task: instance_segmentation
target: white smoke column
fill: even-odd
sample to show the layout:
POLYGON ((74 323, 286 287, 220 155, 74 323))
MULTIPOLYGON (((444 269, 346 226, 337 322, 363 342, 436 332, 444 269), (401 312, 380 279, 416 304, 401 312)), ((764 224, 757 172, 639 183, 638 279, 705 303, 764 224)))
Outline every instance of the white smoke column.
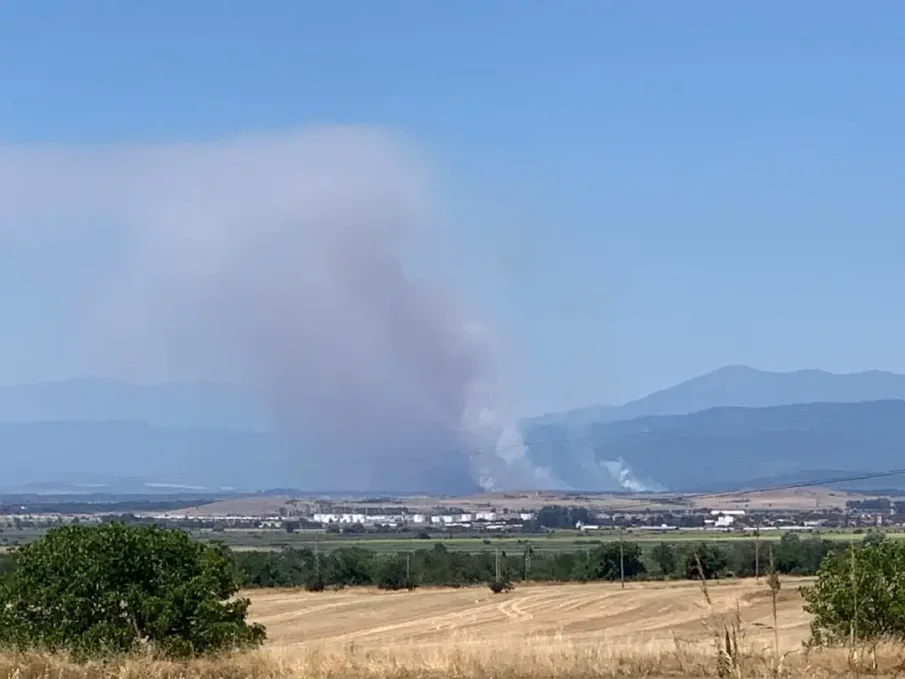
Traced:
POLYGON ((110 273, 112 295, 96 309, 90 337, 100 353, 117 355, 134 367, 154 366, 178 376, 194 373, 253 384, 271 409, 278 429, 297 459, 300 476, 291 482, 308 489, 411 490, 458 493, 477 489, 479 477, 498 487, 536 487, 553 482, 534 469, 507 428, 491 412, 479 386, 492 381, 492 353, 474 334, 475 323, 446 291, 410 275, 405 258, 418 256, 409 249, 430 234, 432 204, 424 162, 408 143, 382 130, 353 127, 318 127, 287 135, 239 138, 217 143, 100 149, 0 148, 0 238, 30 234, 52 244, 63 229, 118 228, 128 248, 110 273))
POLYGON ((539 489, 552 490, 565 490, 570 488, 549 469, 536 466, 532 461, 519 429, 513 418, 504 417, 491 406, 499 400, 493 397, 490 383, 477 381, 470 385, 467 407, 462 418, 462 430, 467 432, 477 453, 473 457, 473 463, 480 485, 487 491, 512 489, 529 490, 539 489))

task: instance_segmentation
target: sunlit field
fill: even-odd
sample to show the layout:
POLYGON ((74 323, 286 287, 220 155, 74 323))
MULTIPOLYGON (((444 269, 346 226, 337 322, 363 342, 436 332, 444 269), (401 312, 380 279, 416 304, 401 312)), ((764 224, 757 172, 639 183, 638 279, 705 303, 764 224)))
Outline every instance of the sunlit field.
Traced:
POLYGON ((261 651, 187 663, 165 662, 135 657, 103 664, 79 665, 44 655, 0 656, 0 676, 21 679, 115 677, 119 679, 238 678, 368 677, 409 679, 451 677, 466 678, 617 677, 803 676, 824 677, 852 676, 869 671, 892 677, 905 662, 904 649, 883 645, 875 652, 807 649, 809 619, 797 588, 807 580, 787 579, 775 597, 764 581, 729 581, 710 584, 705 592, 699 583, 629 583, 623 590, 618 583, 519 586, 512 593, 495 595, 485 588, 421 589, 411 592, 382 592, 368 588, 318 593, 283 590, 250 591, 253 619, 268 626, 269 642, 261 651))

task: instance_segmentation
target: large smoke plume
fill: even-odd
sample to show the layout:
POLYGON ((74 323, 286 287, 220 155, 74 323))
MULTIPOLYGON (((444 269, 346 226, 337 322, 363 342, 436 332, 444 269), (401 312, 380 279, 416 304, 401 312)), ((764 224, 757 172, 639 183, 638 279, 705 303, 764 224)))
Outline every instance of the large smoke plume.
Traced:
POLYGON ((408 144, 383 130, 351 127, 317 127, 287 135, 236 139, 219 143, 96 149, 0 148, 0 227, 10 236, 12 227, 57 247, 66 230, 109 231, 123 248, 112 261, 108 291, 88 314, 91 344, 101 354, 118 358, 116 370, 139 367, 176 376, 198 375, 241 381, 253 388, 265 403, 289 454, 297 460, 298 478, 286 481, 310 489, 464 492, 483 487, 555 487, 561 483, 529 463, 517 431, 495 415, 493 349, 482 326, 437 282, 413 275, 410 265, 421 243, 430 242, 435 213, 426 164, 408 144))

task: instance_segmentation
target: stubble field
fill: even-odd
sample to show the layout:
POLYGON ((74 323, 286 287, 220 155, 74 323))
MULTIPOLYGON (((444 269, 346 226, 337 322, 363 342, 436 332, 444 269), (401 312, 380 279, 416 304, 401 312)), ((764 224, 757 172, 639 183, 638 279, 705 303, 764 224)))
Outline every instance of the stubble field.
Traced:
POLYGON ((280 667, 294 667, 293 674, 313 676, 578 677, 605 676, 718 676, 726 671, 720 662, 735 664, 735 675, 772 676, 793 671, 795 675, 838 676, 839 654, 804 658, 803 643, 809 636, 809 616, 804 612, 799 588, 807 579, 786 579, 774 600, 765 581, 729 581, 710 584, 705 590, 694 582, 606 584, 523 585, 508 594, 494 595, 487 588, 433 589, 391 593, 365 589, 313 594, 295 591, 253 592, 252 617, 268 626, 268 657, 280 667), (717 640, 724 645, 727 631, 739 644, 735 658, 718 660, 717 640))
POLYGON ((774 598, 765 581, 731 581, 709 584, 705 591, 693 582, 609 584, 524 585, 509 594, 493 595, 487 588, 433 589, 391 593, 360 589, 318 593, 284 590, 250 591, 252 619, 267 625, 269 641, 263 650, 183 663, 140 657, 83 665, 48 655, 12 656, 0 654, 0 677, 22 679, 580 679, 628 677, 752 677, 803 677, 900 676, 905 668, 905 654, 900 646, 890 645, 869 649, 809 650, 805 645, 809 623, 798 588, 808 580, 786 579, 774 598))
MULTIPOLYGON (((698 582, 628 583, 623 590, 618 583, 543 585, 521 585, 510 593, 495 595, 486 588, 422 589, 411 592, 381 592, 373 589, 318 593, 278 590, 252 593, 252 618, 267 625, 270 644, 287 652, 319 648, 395 649, 401 652, 449 646, 516 645, 520 643, 570 645, 605 644, 610 647, 657 648, 710 640, 709 627, 719 626, 738 613, 754 634, 750 641, 772 640, 772 598, 764 581, 745 580, 710 584, 709 605, 698 582)), ((803 610, 799 587, 805 580, 787 581, 778 596, 778 618, 784 649, 797 648, 807 636, 809 619, 803 610)))

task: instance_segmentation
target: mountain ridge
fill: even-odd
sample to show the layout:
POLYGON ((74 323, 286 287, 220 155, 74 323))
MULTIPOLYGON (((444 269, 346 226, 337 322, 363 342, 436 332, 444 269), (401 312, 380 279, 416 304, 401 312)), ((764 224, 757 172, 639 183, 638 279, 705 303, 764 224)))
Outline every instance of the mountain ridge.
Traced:
POLYGON ((523 422, 580 424, 588 422, 588 412, 596 409, 597 421, 614 421, 654 415, 672 415, 687 414, 722 406, 751 407, 826 402, 850 403, 877 400, 905 400, 905 375, 879 370, 839 373, 813 368, 782 372, 765 371, 742 365, 728 365, 620 405, 585 406, 565 411, 524 418, 523 422))
MULTIPOLYGON (((680 492, 744 486, 745 480, 826 474, 828 469, 870 473, 896 467, 898 448, 905 438, 905 376, 878 370, 841 374, 811 369, 776 374, 743 366, 727 366, 619 406, 594 406, 522 420, 520 425, 530 458, 578 489, 592 477, 605 486, 597 490, 663 487, 680 492)), ((264 412, 247 391, 235 385, 210 383, 164 383, 141 386, 118 380, 83 378, 0 388, 0 451, 6 463, 4 485, 55 482, 91 483, 100 478, 121 477, 165 484, 253 489, 286 485, 304 486, 304 471, 293 459, 292 449, 274 434, 264 412)))

